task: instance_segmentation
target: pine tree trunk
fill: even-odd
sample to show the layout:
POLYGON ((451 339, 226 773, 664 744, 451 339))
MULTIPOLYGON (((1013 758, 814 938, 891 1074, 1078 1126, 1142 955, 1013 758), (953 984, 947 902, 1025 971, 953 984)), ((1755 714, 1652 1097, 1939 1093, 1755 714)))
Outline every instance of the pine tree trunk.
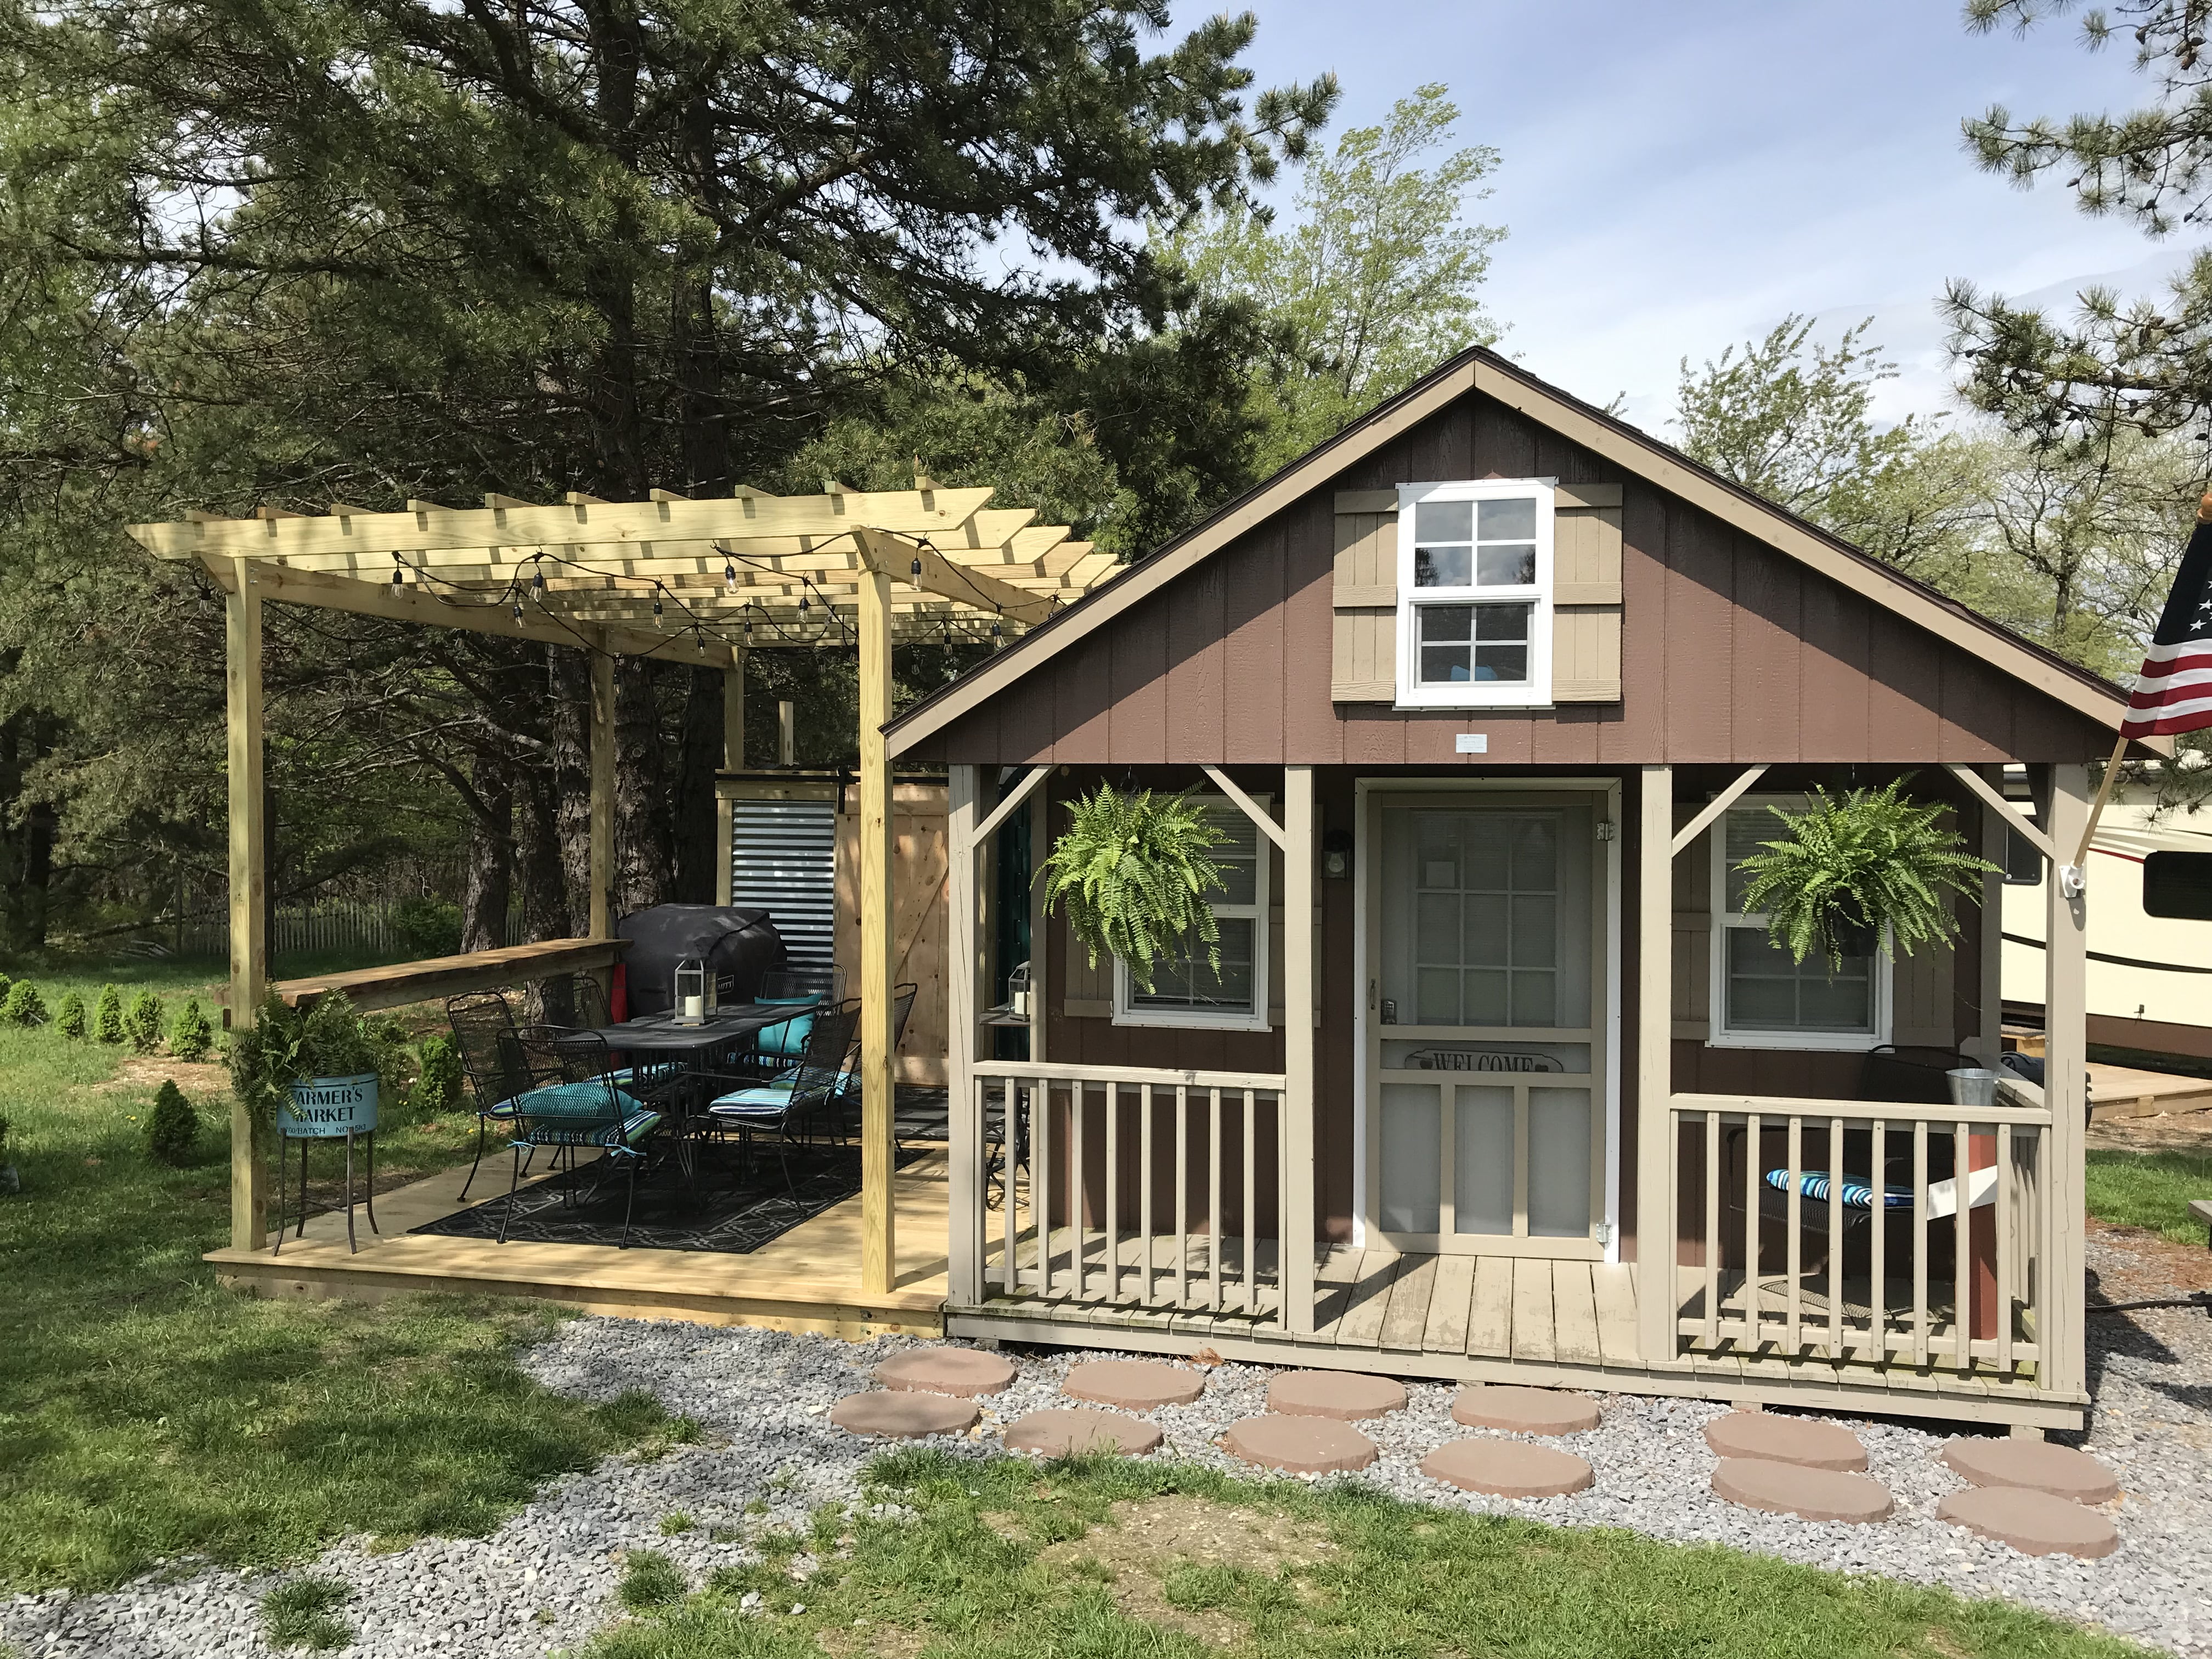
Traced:
POLYGON ((616 863, 614 915, 617 917, 669 902, 672 896, 673 840, 653 663, 624 659, 616 667, 616 863))
POLYGON ((675 898, 681 902, 710 903, 714 901, 720 848, 716 846, 715 777, 723 755, 723 672, 719 668, 691 667, 683 709, 678 773, 674 787, 675 898))
POLYGON ((590 787, 588 738, 590 679, 587 659, 579 651, 549 646, 554 691, 551 726, 552 764, 547 782, 552 799, 553 853, 561 870, 567 921, 558 932, 547 937, 582 937, 590 930, 590 787))
POLYGON ((516 878, 520 887, 522 936, 526 942, 574 936, 584 931, 573 925, 561 840, 560 794, 550 767, 531 767, 520 773, 514 789, 514 849, 516 878))
POLYGON ((471 768, 471 782, 483 812, 471 815, 464 874, 462 949, 465 953, 496 949, 504 945, 513 882, 514 842, 513 821, 514 787, 511 772, 501 763, 479 758, 471 768))

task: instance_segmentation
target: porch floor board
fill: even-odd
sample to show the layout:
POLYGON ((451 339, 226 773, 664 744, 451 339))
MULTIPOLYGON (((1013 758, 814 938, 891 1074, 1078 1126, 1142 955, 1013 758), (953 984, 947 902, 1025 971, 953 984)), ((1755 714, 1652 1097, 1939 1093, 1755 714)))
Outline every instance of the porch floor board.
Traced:
MULTIPOLYGON (((861 1338, 887 1333, 940 1335, 945 1285, 948 1189, 946 1159, 941 1152, 920 1158, 895 1175, 899 1276, 894 1291, 872 1295, 860 1287, 861 1218, 858 1195, 830 1207, 748 1255, 489 1240, 410 1232, 409 1229, 460 1209, 465 1165, 377 1195, 380 1235, 369 1232, 365 1212, 356 1210, 358 1254, 348 1252, 343 1212, 312 1217, 303 1238, 285 1237, 281 1253, 224 1249, 207 1254, 223 1283, 264 1295, 373 1300, 410 1291, 526 1296, 609 1314, 724 1324, 750 1324, 861 1338)), ((489 1159, 475 1190, 482 1197, 489 1159)))
MULTIPOLYGON (((1256 1318, 1235 1302, 1220 1310, 1201 1306, 1210 1280, 1194 1268, 1188 1307, 1148 1307, 1075 1300, 1069 1230, 1054 1229, 1053 1256, 1062 1264, 1050 1298, 1033 1292, 1034 1232, 1017 1235, 1024 1294, 946 1308, 949 1334, 1072 1342, 1172 1355, 1210 1346, 1226 1358, 1270 1364, 1385 1370, 1403 1375, 1802 1405, 1891 1414, 2078 1427, 2083 1400, 2058 1397, 2034 1386, 2031 1366, 2007 1377, 1984 1364, 1960 1372, 1939 1352, 1926 1364, 1831 1358, 1811 1345, 1826 1334, 1805 1321, 1806 1347, 1792 1356, 1771 1341, 1749 1352, 1728 1341, 1654 1365, 1640 1358, 1638 1277, 1634 1265, 1510 1256, 1437 1255, 1328 1246, 1316 1253, 1316 1332, 1291 1335, 1274 1321, 1273 1240, 1261 1243, 1262 1304, 1256 1318)), ((1702 1271, 1681 1282, 1677 1318, 1702 1312, 1702 1271)), ((1152 1241, 1155 1266, 1176 1261, 1178 1239, 1158 1235, 1152 1241)), ((1723 1278, 1722 1309, 1741 1321, 1741 1286, 1723 1278)), ((1004 1244, 995 1239, 986 1258, 986 1282, 996 1289, 1004 1244)), ((1133 1264, 1143 1241, 1123 1236, 1117 1253, 1133 1264)), ((1203 1261, 1210 1243, 1201 1235, 1188 1241, 1193 1263, 1203 1261)), ((1160 1297, 1171 1295, 1173 1274, 1160 1274, 1160 1297)), ((1226 1259, 1242 1246, 1224 1239, 1226 1259)), ((1225 1258, 1223 1291, 1232 1288, 1225 1258)))

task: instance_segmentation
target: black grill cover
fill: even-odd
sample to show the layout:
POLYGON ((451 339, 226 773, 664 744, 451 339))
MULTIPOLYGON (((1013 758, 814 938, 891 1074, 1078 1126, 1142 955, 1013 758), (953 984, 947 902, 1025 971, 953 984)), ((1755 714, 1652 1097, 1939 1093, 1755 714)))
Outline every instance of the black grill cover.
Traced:
POLYGON ((690 957, 701 958, 717 976, 717 997, 722 1004, 755 1000, 763 976, 785 964, 785 945, 766 910, 695 904, 665 904, 623 917, 616 925, 616 935, 634 941, 624 959, 628 1014, 631 1017, 669 1011, 674 1004, 674 974, 679 963, 690 957))

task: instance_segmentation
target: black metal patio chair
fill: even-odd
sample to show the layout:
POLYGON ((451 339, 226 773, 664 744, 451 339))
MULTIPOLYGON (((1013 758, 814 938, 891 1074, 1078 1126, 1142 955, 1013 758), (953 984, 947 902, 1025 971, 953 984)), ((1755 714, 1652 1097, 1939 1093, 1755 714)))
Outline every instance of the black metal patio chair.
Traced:
MULTIPOLYGON (((644 1146, 661 1123, 661 1115, 617 1085, 616 1068, 603 1037, 557 1027, 520 1027, 500 1039, 515 1073, 528 1076, 531 1085, 512 1099, 514 1166, 510 1188, 512 1200, 530 1150, 546 1148, 573 1159, 578 1149, 597 1150, 600 1177, 592 1185, 593 1196, 608 1173, 618 1169, 627 1175, 628 1187, 620 1247, 626 1248, 634 1210, 637 1173, 644 1160, 644 1146)), ((499 1242, 505 1243, 512 1203, 500 1227, 499 1242)))
POLYGON ((817 1012, 811 1020, 805 1049, 791 1072, 772 1080, 727 1079, 741 1085, 709 1101, 707 1116, 720 1130, 737 1132, 746 1162, 750 1162, 753 1137, 763 1133, 776 1136, 779 1158, 788 1191, 797 1198, 790 1168, 790 1153, 793 1142, 836 1114, 850 1046, 859 1019, 859 1002, 847 1001, 817 1012))

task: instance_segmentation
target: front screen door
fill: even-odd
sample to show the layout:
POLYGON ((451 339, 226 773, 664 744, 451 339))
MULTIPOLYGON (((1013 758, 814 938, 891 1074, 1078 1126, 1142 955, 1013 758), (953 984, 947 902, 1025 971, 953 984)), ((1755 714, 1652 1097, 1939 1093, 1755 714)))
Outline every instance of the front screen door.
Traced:
POLYGON ((1370 796, 1366 1200, 1370 1236, 1397 1249, 1589 1258, 1600 1255, 1605 1164, 1605 870, 1598 834, 1607 797, 1564 792, 1370 796))

